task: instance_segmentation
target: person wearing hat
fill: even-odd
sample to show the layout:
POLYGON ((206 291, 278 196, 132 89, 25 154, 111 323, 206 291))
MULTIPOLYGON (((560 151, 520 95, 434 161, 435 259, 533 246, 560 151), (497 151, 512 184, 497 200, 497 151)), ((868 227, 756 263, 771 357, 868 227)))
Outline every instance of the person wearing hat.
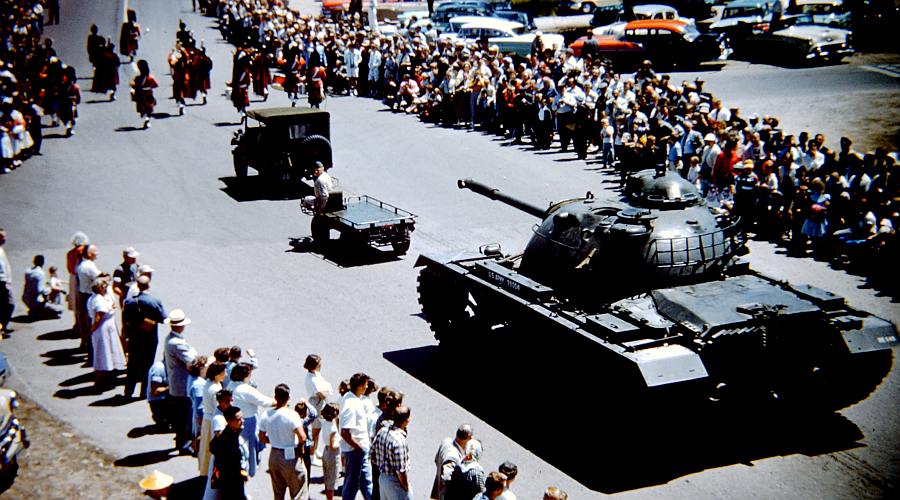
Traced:
POLYGON ((191 402, 187 392, 188 368, 197 356, 197 352, 184 338, 183 333, 191 321, 182 309, 173 309, 164 321, 172 329, 165 339, 164 359, 169 385, 169 394, 172 399, 173 419, 176 433, 175 440, 175 447, 181 454, 190 454, 191 434, 191 402))
POLYGON ((311 232, 314 243, 320 246, 325 245, 329 239, 329 231, 325 217, 326 208, 329 196, 334 189, 332 177, 326 172, 324 165, 320 162, 316 161, 313 175, 314 179, 314 203, 313 205, 315 213, 311 222, 311 232))
POLYGON ((155 469, 152 473, 144 477, 139 483, 139 485, 146 495, 155 499, 164 500, 167 498, 174 480, 172 476, 168 475, 155 469))
POLYGON ((759 178, 754 172, 755 163, 753 159, 746 159, 742 163, 738 173, 735 177, 734 181, 735 187, 733 213, 741 218, 741 223, 746 230, 753 224, 752 216, 755 212, 755 208, 758 194, 759 178))
POLYGON ((137 257, 141 254, 132 247, 128 247, 123 250, 123 261, 113 272, 113 291, 119 296, 120 306, 123 302, 126 294, 130 286, 134 284, 137 277, 140 265, 137 262, 137 257))
POLYGON ((127 344, 128 359, 127 366, 127 376, 124 392, 125 398, 132 398, 135 385, 140 384, 139 398, 146 393, 146 384, 148 372, 156 356, 158 345, 158 324, 164 322, 167 316, 161 301, 149 293, 151 278, 149 274, 141 274, 137 279, 135 284, 137 291, 137 295, 125 299, 123 309, 123 326, 124 334, 127 344))
POLYGON ((705 145, 701 154, 701 169, 700 178, 702 194, 706 195, 712 181, 712 173, 716 160, 721 152, 721 149, 718 144, 717 138, 715 133, 709 132, 704 138, 705 145))

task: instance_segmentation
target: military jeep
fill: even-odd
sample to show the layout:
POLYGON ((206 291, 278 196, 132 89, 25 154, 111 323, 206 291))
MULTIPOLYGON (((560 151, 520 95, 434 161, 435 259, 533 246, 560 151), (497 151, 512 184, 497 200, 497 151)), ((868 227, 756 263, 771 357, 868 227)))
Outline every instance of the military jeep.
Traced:
POLYGON ((308 108, 280 107, 251 110, 247 112, 247 120, 243 128, 235 132, 231 142, 234 147, 232 151, 235 175, 239 178, 247 177, 248 167, 256 169, 259 174, 273 182, 299 182, 302 178, 311 179, 316 161, 321 162, 327 171, 332 165, 332 153, 330 139, 330 114, 326 111, 308 108))

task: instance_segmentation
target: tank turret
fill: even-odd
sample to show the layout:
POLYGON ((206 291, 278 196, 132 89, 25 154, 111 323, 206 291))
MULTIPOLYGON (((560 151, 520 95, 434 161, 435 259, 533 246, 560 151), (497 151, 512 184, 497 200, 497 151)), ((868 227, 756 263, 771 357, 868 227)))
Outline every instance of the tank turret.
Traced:
POLYGON ((718 214, 711 210, 693 185, 673 173, 658 175, 650 170, 638 173, 629 181, 626 191, 629 204, 601 202, 589 192, 586 196, 554 203, 545 209, 509 196, 496 189, 469 179, 457 181, 459 186, 512 206, 541 219, 521 258, 519 273, 549 285, 574 291, 591 288, 593 297, 600 295, 611 298, 659 287, 711 279, 723 273, 743 251, 744 240, 733 222, 726 214, 718 214), (596 285, 606 282, 618 282, 616 289, 601 288, 596 285))

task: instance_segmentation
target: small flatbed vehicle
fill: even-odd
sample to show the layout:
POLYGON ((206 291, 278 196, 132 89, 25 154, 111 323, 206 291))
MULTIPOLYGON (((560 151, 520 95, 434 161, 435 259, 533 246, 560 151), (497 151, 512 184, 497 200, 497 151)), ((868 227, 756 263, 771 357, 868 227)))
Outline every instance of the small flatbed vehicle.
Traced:
MULTIPOLYGON (((396 254, 403 255, 409 250, 412 230, 413 232, 417 215, 367 195, 344 197, 342 192, 333 192, 329 196, 323 220, 329 228, 339 231, 342 239, 356 243, 369 245, 380 248, 390 246, 396 254)), ((306 197, 301 204, 302 213, 314 215, 311 197, 306 197)))

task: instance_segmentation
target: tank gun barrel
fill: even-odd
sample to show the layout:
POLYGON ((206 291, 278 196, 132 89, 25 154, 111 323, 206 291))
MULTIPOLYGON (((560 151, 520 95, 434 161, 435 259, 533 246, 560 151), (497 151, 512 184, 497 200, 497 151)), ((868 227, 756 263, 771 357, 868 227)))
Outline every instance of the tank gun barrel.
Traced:
POLYGON ((457 186, 461 189, 467 189, 484 196, 511 206, 539 218, 543 219, 547 214, 547 210, 538 206, 520 200, 503 193, 498 189, 490 187, 486 185, 470 179, 460 179, 457 186))

